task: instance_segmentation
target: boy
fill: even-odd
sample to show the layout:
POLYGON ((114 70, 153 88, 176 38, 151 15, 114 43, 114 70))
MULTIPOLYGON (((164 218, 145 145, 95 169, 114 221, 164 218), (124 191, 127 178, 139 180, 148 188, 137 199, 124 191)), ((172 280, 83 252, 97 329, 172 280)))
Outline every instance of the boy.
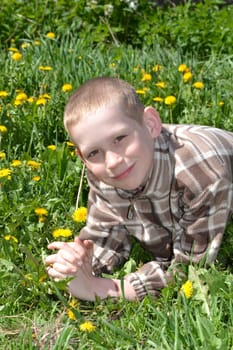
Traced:
POLYGON ((96 296, 101 298, 125 296, 128 300, 140 300, 146 295, 158 296, 160 292, 173 278, 179 263, 197 263, 204 259, 208 264, 216 258, 226 224, 233 211, 233 133, 205 126, 175 125, 162 125, 157 111, 150 106, 145 108, 132 87, 127 83, 117 78, 99 77, 86 82, 72 95, 65 109, 64 124, 72 141, 76 146, 78 155, 85 163, 90 187, 87 224, 81 231, 79 236, 72 243, 52 242, 47 248, 59 250, 56 254, 51 255, 46 258, 48 274, 57 280, 70 276, 75 276, 69 284, 69 291, 79 299, 95 301, 96 296), (100 277, 102 272, 111 272, 114 268, 126 261, 130 253, 130 236, 134 236, 153 257, 151 261, 142 266, 139 270, 124 277, 123 281, 100 277))

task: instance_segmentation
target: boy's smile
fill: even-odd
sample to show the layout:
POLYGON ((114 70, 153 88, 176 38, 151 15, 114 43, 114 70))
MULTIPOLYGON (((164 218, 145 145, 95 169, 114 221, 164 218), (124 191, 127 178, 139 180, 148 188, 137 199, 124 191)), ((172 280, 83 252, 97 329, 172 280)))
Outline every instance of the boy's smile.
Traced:
POLYGON ((82 158, 89 170, 101 181, 109 185, 127 190, 133 190, 145 182, 147 178, 152 164, 153 154, 154 139, 160 132, 160 120, 157 114, 153 115, 154 110, 150 107, 146 109, 141 123, 129 117, 125 116, 123 111, 118 107, 110 105, 100 108, 95 112, 88 115, 70 128, 70 134, 73 141, 77 145, 82 158), (155 127, 154 123, 157 123, 155 127))

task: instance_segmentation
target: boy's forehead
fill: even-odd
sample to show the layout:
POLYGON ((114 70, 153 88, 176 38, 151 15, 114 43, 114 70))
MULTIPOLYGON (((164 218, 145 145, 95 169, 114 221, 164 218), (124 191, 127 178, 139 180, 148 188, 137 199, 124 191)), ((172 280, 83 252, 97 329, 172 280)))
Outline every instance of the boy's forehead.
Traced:
POLYGON ((101 107, 94 111, 89 113, 77 123, 70 128, 70 135, 73 140, 78 147, 88 147, 98 141, 101 142, 101 141, 115 136, 119 133, 126 131, 134 130, 139 128, 139 124, 135 119, 131 118, 121 109, 116 106, 112 105, 107 105, 109 106, 101 107))

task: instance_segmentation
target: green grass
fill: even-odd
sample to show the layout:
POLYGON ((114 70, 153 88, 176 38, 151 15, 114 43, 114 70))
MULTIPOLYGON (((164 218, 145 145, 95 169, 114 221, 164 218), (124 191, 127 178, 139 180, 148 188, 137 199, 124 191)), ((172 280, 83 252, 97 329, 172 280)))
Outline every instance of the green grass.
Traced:
MULTIPOLYGON (((62 86, 66 83, 72 84, 73 90, 90 77, 102 75, 118 76, 128 81, 137 89, 146 92, 140 95, 145 104, 150 104, 159 110, 163 122, 206 124, 233 131, 233 105, 232 101, 233 61, 232 51, 212 49, 210 54, 203 57, 198 50, 190 52, 181 48, 165 46, 158 42, 152 45, 146 42, 141 46, 106 44, 106 39, 101 36, 99 42, 91 44, 86 39, 73 33, 69 34, 65 19, 73 16, 72 8, 51 29, 60 34, 54 39, 48 39, 45 34, 50 28, 39 21, 34 20, 35 28, 20 22, 17 28, 27 28, 17 33, 15 42, 6 41, 1 51, 0 72, 0 124, 8 130, 0 135, 0 169, 11 169, 10 177, 4 176, 0 178, 0 346, 6 349, 145 349, 174 349, 233 350, 233 298, 232 249, 233 225, 229 223, 217 263, 207 270, 202 266, 189 268, 189 279, 193 281, 194 290, 192 298, 187 299, 180 293, 181 281, 163 290, 161 297, 157 300, 146 298, 140 303, 121 300, 98 300, 94 303, 81 302, 74 309, 76 320, 70 319, 67 311, 72 300, 65 290, 65 283, 55 283, 47 279, 43 263, 44 256, 48 255, 47 244, 53 240, 52 231, 58 228, 69 228, 76 235, 84 223, 74 223, 72 216, 75 206, 82 166, 74 154, 63 128, 62 119, 65 104, 71 92, 62 92, 62 86), (191 69, 192 79, 186 83, 178 70, 179 64, 185 64, 191 69), (79 324, 89 320, 96 326, 95 331, 88 333, 80 331, 79 324), (34 209, 43 207, 49 212, 44 221, 39 221, 34 209), (15 100, 20 91, 33 98, 15 106, 15 100), (10 46, 19 49, 22 54, 22 60, 13 61, 10 46), (176 96, 176 103, 168 107, 163 101, 170 95, 176 96), (193 82, 203 82, 204 88, 200 90, 193 87, 193 82), (44 104, 36 105, 41 94, 45 96, 44 104), (151 80, 143 81, 144 72, 151 74, 151 80), (38 167, 28 166, 31 159, 39 163, 38 167), (52 70, 39 70, 39 66, 50 66, 52 70), (163 89, 154 84, 163 81, 166 85, 163 89), (15 168, 12 164, 13 159, 22 163, 15 168), (155 96, 162 98, 163 102, 154 101, 155 96), (56 150, 48 149, 48 145, 56 145, 56 150), (6 97, 1 96, 2 91, 8 92, 6 97), (34 39, 40 40, 40 45, 35 44, 34 39), (36 181, 34 176, 39 176, 40 180, 36 181), (156 71, 155 65, 162 66, 156 71), (21 47, 22 43, 27 43, 26 47, 21 47)), ((132 260, 121 270, 120 274, 131 269, 135 261, 139 264, 143 254, 134 246, 132 260)), ((79 205, 86 206, 88 187, 85 179, 79 205)), ((211 19, 221 15, 214 6, 211 19)), ((182 11, 188 11, 184 8, 176 8, 174 15, 182 11)), ((175 36, 175 29, 171 26, 170 34, 175 36)), ((209 44, 202 38, 205 48, 209 44)), ((6 21, 4 29, 10 30, 6 21)), ((40 11, 46 8, 44 1, 40 11)), ((167 16, 170 9, 162 15, 167 16)), ((207 25, 206 31, 212 32, 207 25)), ((51 19, 51 11, 47 13, 51 19)), ((215 48, 221 44, 216 42, 215 48)))

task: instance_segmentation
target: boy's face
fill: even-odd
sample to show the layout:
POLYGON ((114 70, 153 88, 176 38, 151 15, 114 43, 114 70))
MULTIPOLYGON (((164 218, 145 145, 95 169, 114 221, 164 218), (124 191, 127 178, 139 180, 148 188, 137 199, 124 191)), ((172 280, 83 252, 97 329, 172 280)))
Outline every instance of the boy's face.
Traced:
POLYGON ((70 128, 70 135, 75 144, 77 145, 82 158, 88 168, 98 179, 111 186, 127 190, 131 190, 135 189, 144 183, 147 178, 152 165, 153 156, 154 138, 159 135, 161 128, 161 122, 158 113, 151 107, 147 107, 144 111, 141 123, 124 115, 120 108, 113 106, 106 106, 87 116, 78 123, 70 128))

